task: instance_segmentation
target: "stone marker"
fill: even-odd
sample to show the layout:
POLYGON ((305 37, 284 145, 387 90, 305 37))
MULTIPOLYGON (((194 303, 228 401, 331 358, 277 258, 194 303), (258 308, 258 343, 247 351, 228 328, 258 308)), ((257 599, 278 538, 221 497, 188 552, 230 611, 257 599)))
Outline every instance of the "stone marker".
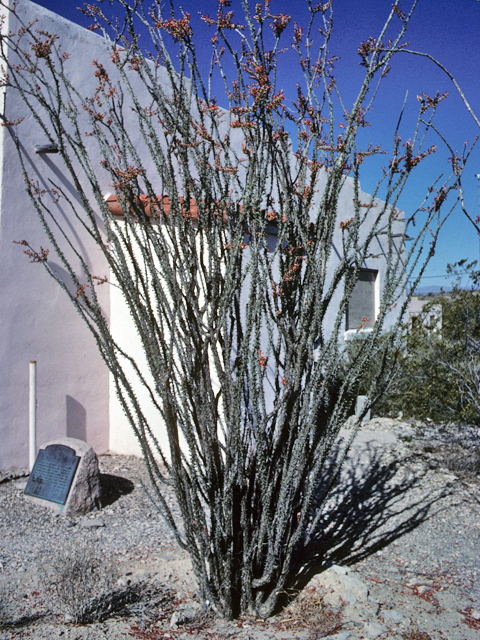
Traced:
POLYGON ((25 498, 30 501, 48 507, 61 515, 72 517, 82 515, 88 512, 101 507, 101 490, 97 456, 94 449, 81 440, 71 438, 62 438, 53 442, 47 443, 39 451, 33 468, 24 491, 25 498))

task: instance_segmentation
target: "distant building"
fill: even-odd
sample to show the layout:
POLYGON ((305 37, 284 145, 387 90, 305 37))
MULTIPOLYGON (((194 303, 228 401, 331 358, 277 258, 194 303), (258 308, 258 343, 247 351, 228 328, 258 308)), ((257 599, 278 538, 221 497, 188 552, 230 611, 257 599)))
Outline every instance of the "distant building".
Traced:
POLYGON ((426 327, 436 331, 441 331, 442 325, 442 307, 440 303, 431 304, 435 300, 435 296, 421 295, 413 295, 409 303, 407 309, 407 319, 412 327, 416 323, 420 322, 426 327), (428 305, 428 309, 424 308, 428 305))

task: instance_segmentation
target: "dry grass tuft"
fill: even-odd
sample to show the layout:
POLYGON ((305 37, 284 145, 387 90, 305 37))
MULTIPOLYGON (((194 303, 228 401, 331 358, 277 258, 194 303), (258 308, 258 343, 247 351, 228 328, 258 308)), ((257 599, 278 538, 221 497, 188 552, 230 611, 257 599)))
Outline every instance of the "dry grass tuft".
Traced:
POLYGON ((99 619, 108 603, 109 598, 112 593, 118 574, 113 561, 98 549, 86 542, 72 542, 59 549, 39 564, 39 579, 44 589, 53 592, 60 613, 64 614, 69 620, 75 623, 85 623, 99 619))
POLYGON ((89 542, 72 542, 58 550, 39 565, 39 580, 43 590, 52 594, 57 610, 54 612, 64 614, 67 621, 77 624, 85 624, 105 620, 114 616, 133 617, 145 624, 157 619, 161 613, 172 613, 171 609, 176 594, 162 585, 150 584, 146 582, 138 582, 125 586, 119 586, 118 581, 119 574, 114 559, 89 542))
POLYGON ((343 617, 341 612, 332 610, 325 602, 321 593, 315 586, 302 591, 284 611, 279 620, 280 624, 285 628, 300 627, 306 628, 312 631, 316 637, 321 637, 337 633, 342 629, 342 621, 343 617))
POLYGON ((451 471, 457 475, 461 476, 466 475, 476 475, 480 473, 480 447, 475 447, 469 450, 457 445, 452 446, 446 447, 443 453, 445 466, 451 471))

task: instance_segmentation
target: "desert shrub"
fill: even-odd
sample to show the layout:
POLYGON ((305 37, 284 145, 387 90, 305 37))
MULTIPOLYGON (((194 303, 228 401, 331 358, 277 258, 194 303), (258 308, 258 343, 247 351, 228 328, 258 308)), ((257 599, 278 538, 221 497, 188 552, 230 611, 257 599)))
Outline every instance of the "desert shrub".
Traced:
POLYGON ((39 564, 40 581, 45 589, 50 589, 54 593, 59 611, 67 616, 75 623, 83 623, 99 619, 105 614, 112 602, 112 594, 115 590, 115 583, 118 578, 118 574, 113 561, 100 550, 87 543, 70 542, 64 545, 39 564))
POLYGON ((480 474, 480 447, 473 447, 470 451, 458 445, 453 445, 444 448, 442 452, 443 456, 443 464, 451 471, 457 475, 461 476, 466 475, 470 476, 480 474))
POLYGON ((421 338, 413 347, 411 339, 406 338, 404 350, 397 360, 397 367, 384 396, 380 398, 375 408, 376 414, 395 416, 400 413, 406 418, 413 418, 421 420, 430 419, 436 422, 443 422, 447 420, 456 420, 462 413, 462 409, 454 380, 439 363, 431 360, 430 343, 426 338, 421 338))
POLYGON ((439 315, 438 321, 430 325, 419 321, 406 326, 403 341, 403 353, 398 359, 398 367, 387 394, 380 400, 376 408, 378 413, 392 415, 402 412, 404 416, 420 419, 430 419, 436 422, 453 421, 471 423, 480 423, 480 320, 479 271, 475 270, 476 262, 465 265, 465 261, 446 266, 447 270, 456 280, 451 293, 433 297, 431 302, 425 305, 422 313, 428 317, 432 311, 439 315), (471 285, 467 288, 461 287, 459 267, 464 267, 471 285))
MULTIPOLYGON (((397 374, 399 366, 398 362, 401 352, 401 342, 393 336, 391 332, 387 332, 380 338, 377 349, 373 351, 371 360, 366 367, 361 368, 361 375, 358 387, 357 395, 364 395, 370 398, 369 406, 377 412, 381 411, 385 413, 389 412, 382 401, 388 388, 397 374)), ((369 337, 360 333, 345 345, 341 370, 341 377, 346 376, 351 368, 356 366, 364 348, 364 343, 369 337)), ((350 415, 355 412, 355 396, 350 405, 350 415)))
POLYGON ((44 589, 52 591, 59 611, 74 623, 81 624, 104 620, 115 615, 138 618, 144 621, 157 619, 159 609, 170 612, 176 593, 166 588, 161 584, 153 584, 141 581, 127 585, 119 586, 117 581, 119 576, 114 559, 89 542, 76 542, 72 541, 62 547, 39 565, 39 577, 44 589))

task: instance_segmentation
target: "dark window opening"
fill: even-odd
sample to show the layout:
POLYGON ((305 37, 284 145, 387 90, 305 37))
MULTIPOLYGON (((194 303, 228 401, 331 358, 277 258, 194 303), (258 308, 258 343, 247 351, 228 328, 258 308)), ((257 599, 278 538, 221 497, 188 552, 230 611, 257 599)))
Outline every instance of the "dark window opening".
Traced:
POLYGON ((357 330, 372 327, 375 321, 376 315, 376 297, 375 293, 376 285, 377 271, 371 270, 361 269, 351 297, 347 307, 346 318, 346 330, 357 330))

